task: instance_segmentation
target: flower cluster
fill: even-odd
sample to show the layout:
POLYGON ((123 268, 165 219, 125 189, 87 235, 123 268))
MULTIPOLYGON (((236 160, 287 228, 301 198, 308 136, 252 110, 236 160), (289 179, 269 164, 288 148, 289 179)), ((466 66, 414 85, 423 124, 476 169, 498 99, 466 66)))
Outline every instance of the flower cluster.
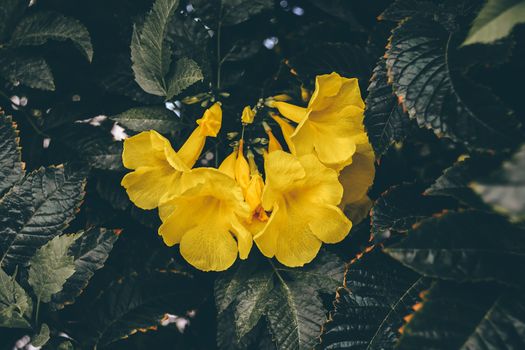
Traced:
MULTIPOLYGON (((286 266, 295 267, 304 265, 314 259, 323 243, 338 243, 346 237, 355 221, 361 220, 368 210, 370 202, 366 194, 375 176, 374 155, 363 125, 364 106, 357 80, 345 78, 336 73, 316 77, 316 86, 307 107, 301 107, 275 99, 269 99, 268 104, 276 113, 270 113, 271 118, 279 125, 288 151, 285 151, 267 123, 263 122, 268 138, 268 146, 264 153, 264 178, 257 166, 254 153, 245 147, 243 138, 238 143, 238 147, 216 168, 194 166, 201 154, 207 137, 216 137, 221 127, 222 111, 219 102, 209 108, 197 122, 197 127, 178 151, 173 150, 168 140, 153 130, 141 133, 125 140, 123 155, 124 166, 132 171, 123 178, 122 183, 132 201, 139 207, 145 209, 158 208, 162 223, 158 232, 169 247, 179 243, 181 255, 191 264, 204 271, 220 271, 229 268, 237 258, 247 259, 254 242, 264 256, 273 257, 286 266)), ((256 113, 247 106, 242 113, 243 124, 253 123, 256 113)))

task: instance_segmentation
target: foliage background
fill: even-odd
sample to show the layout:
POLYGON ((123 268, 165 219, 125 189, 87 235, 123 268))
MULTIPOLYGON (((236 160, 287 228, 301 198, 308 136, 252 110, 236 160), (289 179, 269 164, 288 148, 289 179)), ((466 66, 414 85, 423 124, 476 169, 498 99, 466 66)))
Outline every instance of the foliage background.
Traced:
MULTIPOLYGON (((321 339, 319 348, 436 348, 440 349, 471 348, 519 349, 524 347, 525 305, 523 289, 525 267, 524 204, 524 162, 523 139, 525 50, 523 26, 516 26, 511 34, 491 43, 461 46, 484 1, 377 1, 307 0, 299 1, 183 0, 170 18, 166 38, 176 61, 188 56, 199 65, 203 79, 170 99, 145 92, 132 68, 130 45, 134 24, 141 24, 154 3, 147 0, 121 1, 38 0, 24 11, 25 1, 3 0, 0 15, 0 99, 2 108, 16 123, 27 175, 38 168, 67 163, 64 178, 77 186, 68 193, 72 208, 50 235, 86 231, 93 237, 102 228, 120 233, 102 255, 108 258, 73 304, 64 308, 43 304, 39 321, 49 324, 52 336, 45 348, 86 348, 135 349, 166 348, 195 349, 234 348, 310 348, 321 339), (130 134, 153 128, 168 136, 177 150, 209 101, 222 100, 225 117, 223 131, 239 132, 241 108, 258 103, 259 99, 285 92, 301 102, 301 87, 312 90, 314 75, 332 72, 359 79, 363 95, 368 95, 365 123, 378 158, 376 181, 369 195, 375 202, 369 219, 357 226, 342 244, 329 248, 311 269, 334 279, 321 281, 271 267, 254 253, 248 262, 256 271, 238 265, 226 274, 202 273, 188 266, 175 250, 164 247, 156 233, 157 215, 133 207, 119 183, 124 171, 120 159, 122 144, 114 139, 116 121, 130 134), (293 321, 300 333, 293 336, 272 326, 272 313, 259 305, 287 303, 260 290, 261 280, 276 280, 279 270, 306 307, 286 306, 292 311, 307 309, 293 321), (51 12, 57 12, 39 24, 49 27, 52 18, 60 23, 52 40, 26 39, 16 28, 22 24, 38 26, 38 18, 51 12), (159 317, 167 312, 188 318, 190 324, 182 334, 174 324, 158 326, 159 317), (320 333, 316 325, 330 311, 330 320, 320 333), (221 289, 226 287, 230 300, 221 299, 221 289), (73 340, 59 336, 59 331, 69 334, 73 340), (309 314, 308 305, 319 306, 309 314), (218 47, 217 23, 221 25, 218 47), (249 289, 231 287, 236 283, 249 289)), ((40 329, 33 324, 33 329, 0 328, 0 348, 11 349, 16 340, 40 329)), ((230 150, 225 136, 207 145, 211 155, 206 161, 216 164, 230 150)), ((5 196, 0 204, 2 236, 12 226, 13 210, 5 196)), ((26 290, 29 271, 22 263, 16 278, 26 290)), ((265 137, 261 128, 247 128, 247 138, 265 137)), ((519 1, 487 1, 494 6, 519 6, 519 1)), ((1 141, 14 139, 11 129, 4 125, 1 141)), ((11 275, 15 266, 1 265, 11 275)), ((63 170, 45 170, 55 175, 63 170)), ((0 239, 3 254, 6 241, 0 239)), ((0 194, 7 196, 7 185, 0 194)))

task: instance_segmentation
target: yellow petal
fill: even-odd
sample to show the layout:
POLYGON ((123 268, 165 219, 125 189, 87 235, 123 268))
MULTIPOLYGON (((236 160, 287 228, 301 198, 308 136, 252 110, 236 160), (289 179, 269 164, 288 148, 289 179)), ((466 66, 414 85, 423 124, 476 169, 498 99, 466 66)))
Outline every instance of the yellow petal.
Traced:
POLYGON ((216 137, 221 128, 222 120, 222 111, 221 106, 219 102, 217 102, 205 111, 204 115, 201 119, 197 120, 197 124, 201 127, 200 130, 202 136, 207 136, 216 137))
POLYGON ((245 124, 249 124, 253 123, 254 117, 255 117, 255 113, 251 108, 250 106, 245 106, 242 112, 241 121, 245 124))
POLYGON ((281 129, 281 131, 290 151, 293 154, 295 154, 295 150, 294 145, 291 139, 291 135, 295 132, 295 128, 282 118, 274 114, 271 114, 271 117, 277 122, 281 129))
POLYGON ((241 224, 239 220, 235 218, 231 222, 232 228, 232 232, 236 237, 239 254, 240 259, 247 259, 253 244, 253 240, 251 232, 242 224, 241 224))
POLYGON ((180 243, 180 251, 185 260, 195 267, 203 271, 222 271, 227 269, 236 261, 238 248, 235 240, 226 227, 217 227, 211 223, 205 223, 195 227, 184 234, 180 243))
POLYGON ((272 214, 271 214, 269 219, 264 226, 258 233, 254 233, 254 240, 257 246, 263 255, 267 257, 274 257, 277 249, 277 243, 280 232, 279 230, 286 226, 287 221, 286 219, 286 215, 279 215, 280 210, 277 202, 273 208, 272 214))
POLYGON ((374 156, 370 147, 370 152, 362 153, 355 153, 351 164, 343 169, 339 175, 339 179, 344 188, 344 192, 341 204, 344 209, 344 206, 355 202, 363 198, 372 184, 375 176, 374 156))
POLYGON ((334 205, 339 204, 343 195, 343 188, 338 179, 338 175, 336 171, 325 166, 314 155, 310 154, 298 158, 307 175, 300 183, 296 191, 299 193, 293 195, 295 196, 312 203, 320 203, 334 205))
POLYGON ((305 117, 307 113, 307 109, 303 107, 296 106, 286 102, 274 102, 273 106, 278 109, 281 114, 287 118, 297 123, 300 123, 305 117))
POLYGON ((235 165, 235 178, 237 182, 241 187, 245 191, 249 184, 250 180, 250 168, 248 163, 243 153, 243 146, 244 142, 241 138, 239 146, 238 154, 235 165))
POLYGON ((231 154, 226 157, 222 162, 219 167, 218 170, 227 175, 233 179, 235 179, 235 167, 238 151, 237 149, 234 149, 231 154))
POLYGON ((170 191, 176 191, 181 172, 176 171, 168 166, 163 167, 141 167, 134 171, 125 175, 120 184, 126 188, 127 193, 131 201, 140 208, 145 209, 152 209, 158 206, 165 197, 170 195, 170 191))
POLYGON ((250 207, 250 210, 253 214, 262 203, 261 200, 262 196, 262 192, 264 187, 264 182, 262 177, 258 174, 252 176, 245 192, 245 200, 250 207))
POLYGON ((334 72, 330 74, 320 75, 316 77, 316 81, 314 93, 313 93, 309 103, 308 108, 319 110, 325 108, 327 103, 331 97, 335 96, 340 90, 344 80, 338 73, 334 72))
POLYGON ((365 195, 364 197, 357 201, 345 206, 344 211, 345 215, 351 220, 354 225, 356 225, 368 216, 369 212, 372 207, 373 203, 368 196, 365 195))
POLYGON ((206 139, 206 136, 204 136, 200 126, 198 126, 192 133, 181 147, 177 153, 180 159, 186 164, 188 168, 192 168, 195 164, 197 160, 200 156, 204 147, 206 139))
POLYGON ((337 243, 343 240, 348 234, 352 226, 352 223, 338 207, 331 205, 316 205, 312 207, 313 216, 310 216, 309 224, 311 230, 315 236, 325 243, 337 243))
POLYGON ((169 164, 174 168, 180 171, 188 170, 186 165, 178 158, 169 141, 154 130, 139 133, 139 134, 124 140, 124 147, 122 157, 124 166, 129 169, 136 169, 139 167, 162 167, 169 164))

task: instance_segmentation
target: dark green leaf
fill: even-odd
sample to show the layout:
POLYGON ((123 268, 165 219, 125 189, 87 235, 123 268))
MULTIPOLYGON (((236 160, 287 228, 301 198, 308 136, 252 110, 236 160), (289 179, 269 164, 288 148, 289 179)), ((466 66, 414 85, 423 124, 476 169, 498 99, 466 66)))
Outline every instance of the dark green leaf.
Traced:
POLYGON ((8 80, 14 85, 18 85, 20 83, 32 88, 50 91, 55 91, 55 86, 52 72, 49 66, 43 58, 36 56, 29 56, 12 51, 2 50, 0 52, 0 74, 8 80))
POLYGON ((41 326, 39 333, 33 337, 31 341, 31 345, 34 347, 41 347, 43 346, 49 341, 50 337, 50 330, 47 324, 43 323, 41 326))
POLYGON ((30 260, 30 266, 28 280, 38 300, 46 303, 50 302, 53 295, 61 291, 66 280, 74 274, 75 270, 74 258, 69 253, 69 249, 75 240, 79 239, 81 234, 64 235, 55 237, 40 248, 36 252, 30 260))
POLYGON ((525 283, 525 275, 515 271, 525 271, 525 231, 510 224, 502 217, 487 213, 471 211, 457 213, 451 212, 424 221, 411 230, 403 241, 384 249, 388 254, 419 273, 429 276, 460 281, 498 281, 503 283, 516 285, 525 283))
POLYGON ((16 281, 14 277, 8 276, 4 270, 0 268, 0 327, 17 328, 30 328, 31 326, 28 320, 30 320, 32 312, 32 303, 31 299, 20 285, 16 281))
POLYGON ((138 132, 152 129, 162 133, 168 133, 173 132, 180 127, 180 121, 176 115, 172 112, 163 107, 136 107, 123 112, 111 118, 127 129, 138 132))
POLYGON ((310 349, 317 343, 321 328, 326 318, 326 312, 319 297, 319 292, 332 293, 342 284, 343 263, 334 255, 323 250, 312 263, 301 269, 292 269, 275 265, 264 259, 260 261, 252 260, 239 264, 237 270, 232 271, 217 280, 215 288, 216 301, 219 312, 219 323, 228 314, 227 307, 233 307, 234 313, 234 321, 237 337, 237 342, 242 341, 243 337, 257 325, 263 315, 268 321, 272 336, 279 349, 310 349))
POLYGON ((401 23, 393 32, 387 53, 387 66, 389 79, 393 82, 394 91, 411 117, 417 120, 419 126, 431 129, 439 136, 445 136, 474 148, 485 149, 513 145, 522 137, 517 131, 517 123, 507 108, 486 88, 475 84, 461 75, 454 64, 455 37, 442 26, 433 20, 412 18, 401 23), (472 96, 476 96, 476 103, 467 104, 472 96), (468 90, 468 95, 460 94, 468 90))
POLYGON ((0 260, 2 267, 11 270, 17 265, 26 265, 36 250, 64 230, 73 218, 83 198, 85 181, 82 173, 69 171, 60 166, 36 170, 25 177, 22 182, 14 186, 0 201, 0 260))
POLYGON ((3 0, 0 9, 0 42, 4 42, 4 41, 12 31, 15 23, 17 23, 19 19, 22 15, 29 4, 29 0, 3 0))
POLYGON ((485 4, 474 21, 467 37, 462 45, 467 45, 475 43, 483 43, 487 44, 503 38, 509 35, 515 25, 525 22, 525 1, 521 0, 488 0, 485 4))
POLYGON ((459 161, 449 168, 445 170, 441 176, 434 182, 434 184, 425 191, 425 195, 450 196, 455 198, 463 203, 478 209, 487 209, 476 193, 469 187, 471 181, 492 169, 497 163, 497 157, 490 157, 481 157, 469 158, 459 161))
POLYGON ((81 294, 96 271, 103 267, 118 237, 117 233, 113 231, 100 228, 94 228, 83 233, 71 246, 69 250, 74 260, 74 274, 68 278, 60 292, 53 295, 52 300, 54 309, 62 309, 65 305, 73 303, 76 297, 81 294))
POLYGON ((371 211, 371 216, 372 224, 371 233, 374 239, 378 241, 390 238, 393 234, 400 233, 405 233, 412 228, 413 225, 437 213, 442 211, 446 203, 438 198, 426 197, 422 195, 424 187, 420 185, 410 184, 403 184, 405 185, 394 186, 382 194, 380 198, 376 200, 371 211))
POLYGON ((15 124, 10 116, 4 116, 0 109, 0 197, 12 186, 21 179, 24 174, 24 165, 21 160, 21 153, 19 143, 18 131, 15 124))
POLYGON ((423 304, 405 327, 397 349, 404 350, 415 349, 511 349, 516 350, 525 348, 525 300, 521 291, 510 291, 492 286, 482 285, 456 284, 445 282, 437 282, 424 297, 423 304))
POLYGON ((203 293, 198 290, 194 280, 181 274, 169 273, 153 273, 146 275, 131 276, 116 282, 105 290, 104 292, 86 312, 83 323, 79 327, 79 334, 86 339, 86 343, 93 345, 106 345, 132 334, 141 329, 158 326, 161 320, 166 313, 181 315, 196 307, 201 300, 203 293))
POLYGON ((171 69, 172 57, 172 49, 170 43, 166 38, 171 20, 179 4, 179 0, 156 0, 143 25, 139 27, 135 26, 131 44, 132 67, 135 74, 135 79, 144 91, 157 96, 164 96, 169 99, 196 82, 203 79, 202 73, 199 67, 193 60, 186 58, 177 61, 175 67, 171 69))
POLYGON ((496 171, 488 177, 474 182, 471 186, 481 197, 483 201, 491 206, 497 211, 509 216, 515 220, 523 220, 525 217, 525 144, 515 153, 511 159, 503 163, 500 169, 496 171))
POLYGON ((429 287, 429 280, 401 265, 382 253, 380 249, 375 248, 350 264, 346 272, 345 287, 338 290, 335 306, 335 310, 331 313, 329 322, 324 325, 320 348, 325 349, 393 349, 399 336, 398 329, 402 326, 404 317, 412 311, 412 306, 416 304, 419 299, 420 292, 429 287))
POLYGON ((407 135, 409 131, 409 118, 393 93, 392 88, 388 83, 385 61, 385 59, 381 58, 373 73, 368 89, 368 95, 366 99, 366 106, 364 122, 368 135, 370 141, 374 149, 376 156, 380 156, 384 154, 393 143, 402 141, 407 135))
POLYGON ((74 18, 66 17, 59 13, 55 12, 39 12, 32 15, 25 17, 17 26, 11 37, 10 45, 15 47, 26 46, 32 46, 45 44, 48 40, 65 41, 70 40, 84 55, 91 62, 93 55, 93 50, 89 33, 83 24, 74 18))

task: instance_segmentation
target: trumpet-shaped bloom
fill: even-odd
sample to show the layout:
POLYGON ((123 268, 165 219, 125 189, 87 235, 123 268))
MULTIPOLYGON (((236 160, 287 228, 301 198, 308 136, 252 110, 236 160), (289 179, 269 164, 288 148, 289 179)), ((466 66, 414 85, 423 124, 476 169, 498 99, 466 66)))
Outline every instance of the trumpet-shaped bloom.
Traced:
POLYGON ((352 157, 358 147, 368 142, 363 123, 364 103, 361 96, 357 79, 345 78, 336 73, 321 75, 316 77, 316 87, 307 107, 300 107, 284 102, 274 102, 273 106, 278 109, 281 114, 299 124, 290 138, 292 145, 289 149, 298 156, 315 153, 322 163, 339 171, 352 162, 352 157))
POLYGON ((231 267, 238 255, 242 260, 247 258, 253 244, 252 235, 242 224, 250 216, 250 208, 244 201, 241 188, 232 178, 216 169, 208 168, 200 168, 192 171, 188 176, 201 179, 194 181, 194 185, 159 206, 159 211, 162 222, 159 231, 166 245, 171 246, 179 243, 181 254, 190 264, 203 271, 221 271, 231 267))
POLYGON ((343 189, 338 180, 338 175, 336 171, 325 166, 313 154, 297 157, 282 151, 275 151, 267 154, 265 161, 266 183, 262 196, 263 209, 272 210, 269 220, 263 230, 253 238, 263 254, 268 257, 275 257, 284 265, 292 267, 301 266, 309 262, 317 255, 322 243, 336 243, 342 240, 348 233, 351 228, 352 224, 337 206, 340 202, 343 194, 343 189))
POLYGON ((186 178, 183 174, 189 172, 202 152, 207 136, 216 136, 221 126, 222 112, 219 104, 215 104, 205 112, 203 117, 197 121, 198 126, 193 132, 178 152, 174 151, 169 141, 154 130, 142 132, 125 140, 122 157, 124 166, 134 171, 126 174, 122 180, 121 185, 126 188, 127 194, 133 203, 143 209, 152 209, 158 206, 161 202, 183 190, 185 186, 191 184, 196 178, 186 178))
POLYGON ((249 124, 253 123, 254 117, 255 117, 255 113, 252 108, 249 107, 251 106, 245 106, 242 112, 241 121, 245 124, 249 124))

